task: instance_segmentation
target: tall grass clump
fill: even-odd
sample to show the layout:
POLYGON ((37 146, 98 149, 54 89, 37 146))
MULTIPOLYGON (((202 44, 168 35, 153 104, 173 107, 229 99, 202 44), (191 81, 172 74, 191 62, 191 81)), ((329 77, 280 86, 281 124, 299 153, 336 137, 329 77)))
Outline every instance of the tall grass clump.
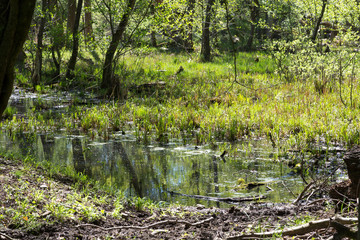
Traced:
POLYGON ((174 138, 180 138, 185 143, 201 144, 215 141, 236 141, 242 138, 267 138, 276 147, 299 148, 320 140, 329 143, 342 143, 351 145, 359 143, 359 109, 358 102, 360 89, 356 79, 358 73, 355 65, 359 59, 357 55, 347 49, 334 47, 334 51, 326 54, 319 52, 314 44, 305 42, 297 43, 278 43, 277 49, 272 49, 271 54, 255 52, 238 54, 238 74, 235 79, 231 57, 226 56, 216 57, 212 63, 198 63, 195 54, 171 54, 151 49, 142 58, 130 53, 119 59, 119 65, 116 70, 128 93, 125 101, 115 101, 87 106, 79 106, 70 108, 55 120, 48 116, 46 111, 39 111, 35 108, 30 110, 26 116, 19 117, 13 113, 13 117, 2 122, 2 128, 15 132, 47 132, 60 130, 70 132, 76 129, 94 138, 110 139, 113 132, 133 130, 138 140, 148 143, 154 141, 165 143, 174 138))

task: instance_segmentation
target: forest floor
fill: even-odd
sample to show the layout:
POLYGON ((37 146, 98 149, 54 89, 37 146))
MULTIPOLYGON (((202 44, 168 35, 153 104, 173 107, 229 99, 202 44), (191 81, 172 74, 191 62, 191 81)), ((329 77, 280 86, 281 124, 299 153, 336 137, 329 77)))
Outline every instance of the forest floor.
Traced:
MULTIPOLYGON (((48 176, 44 169, 19 161, 0 158, 0 239, 232 239, 229 237, 252 232, 262 232, 285 229, 304 224, 314 220, 330 218, 334 216, 334 211, 323 201, 315 201, 310 204, 295 205, 288 203, 277 204, 260 202, 246 203, 225 209, 215 208, 206 208, 201 205, 190 207, 173 205, 165 208, 151 207, 138 199, 135 203, 120 197, 112 196, 94 189, 89 185, 76 184, 73 179, 59 175, 48 176)), ((335 233, 331 227, 319 230, 304 232, 303 236, 286 236, 276 233, 270 238, 293 239, 328 239, 335 233)))

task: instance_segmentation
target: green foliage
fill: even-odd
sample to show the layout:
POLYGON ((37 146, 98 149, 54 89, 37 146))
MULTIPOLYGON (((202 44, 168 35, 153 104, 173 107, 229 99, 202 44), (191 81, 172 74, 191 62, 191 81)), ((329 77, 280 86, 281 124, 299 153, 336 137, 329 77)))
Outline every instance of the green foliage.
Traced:
MULTIPOLYGON (((205 5, 197 2, 192 6, 189 1, 164 1, 160 4, 149 5, 149 1, 138 1, 123 40, 114 61, 114 77, 125 97, 119 102, 94 106, 83 106, 68 108, 66 113, 55 115, 45 110, 41 103, 28 110, 27 117, 18 117, 10 110, 2 126, 14 133, 23 132, 50 132, 60 130, 70 132, 79 129, 93 138, 109 139, 114 131, 133 131, 138 141, 148 142, 155 141, 165 143, 174 138, 181 138, 184 144, 192 141, 196 144, 212 143, 219 140, 233 141, 249 137, 267 137, 275 147, 289 148, 302 148, 322 138, 327 142, 340 141, 351 145, 359 142, 358 120, 357 116, 359 95, 357 80, 358 49, 358 35, 355 30, 359 25, 358 11, 349 12, 348 6, 356 7, 358 3, 345 1, 329 2, 323 20, 332 23, 332 30, 338 30, 338 35, 332 40, 325 38, 327 29, 322 24, 315 42, 309 41, 323 1, 260 1, 255 6, 253 1, 233 0, 228 1, 229 17, 222 1, 214 1, 214 20, 211 25, 212 43, 214 57, 212 63, 199 63, 198 59, 205 5), (246 46, 252 26, 255 26, 254 46, 267 51, 244 53, 236 53, 237 63, 236 83, 234 74, 235 67, 229 51, 233 51, 228 30, 233 37, 235 50, 241 50, 246 46), (178 51, 163 46, 185 45, 194 45, 194 52, 178 51), (159 49, 149 47, 150 32, 155 32, 159 49), (260 8, 260 14, 254 18, 256 6, 260 8)), ((46 85, 51 83, 54 88, 86 90, 98 95, 104 94, 98 88, 101 78, 104 59, 111 37, 124 11, 125 1, 109 1, 109 4, 92 4, 94 37, 86 41, 82 33, 78 63, 75 72, 76 77, 71 81, 55 78, 51 74, 54 70, 53 53, 60 60, 60 73, 65 72, 64 64, 70 59, 69 33, 65 33, 65 22, 59 20, 65 17, 58 6, 45 14, 55 24, 48 24, 45 35, 43 69, 46 80, 35 89, 41 92, 50 89, 46 85), (51 52, 56 47, 59 53, 51 52)), ((26 43, 27 65, 32 67, 36 45, 34 33, 26 43)), ((30 73, 25 72, 18 76, 18 84, 25 85, 30 73)), ((44 16, 38 8, 36 17, 44 16)), ((79 101, 74 99, 74 105, 79 101)))
POLYGON ((145 209, 150 209, 150 210, 156 206, 150 199, 146 198, 134 197, 130 202, 130 204, 134 207, 136 211, 145 211, 145 209))
POLYGON ((354 67, 358 60, 357 54, 342 48, 336 51, 325 54, 319 53, 312 43, 295 41, 294 43, 277 43, 284 50, 273 51, 273 61, 270 56, 262 53, 240 53, 238 58, 244 60, 239 62, 238 84, 232 81, 231 58, 215 58, 214 62, 206 64, 195 62, 186 54, 173 55, 152 50, 140 59, 135 55, 126 55, 118 72, 128 87, 128 98, 126 103, 120 102, 100 104, 91 107, 83 106, 69 108, 67 112, 57 116, 44 112, 39 112, 36 108, 30 109, 26 118, 14 117, 3 122, 3 127, 14 132, 50 132, 61 129, 71 133, 74 129, 79 129, 93 138, 110 139, 113 131, 123 131, 134 130, 137 140, 148 143, 154 140, 165 143, 173 138, 181 138, 184 143, 192 141, 196 144, 202 144, 220 140, 235 141, 240 138, 268 137, 275 147, 304 149, 311 143, 323 138, 327 142, 340 141, 350 145, 359 143, 358 118, 358 85, 355 80, 358 71, 354 67), (145 93, 139 90, 142 84, 164 82, 165 87, 149 89, 145 93), (339 64, 343 66, 341 71, 342 81, 339 82, 339 64), (175 75, 181 65, 185 71, 175 75), (293 53, 285 51, 289 47, 297 51, 293 53), (344 105, 353 107, 344 109, 344 105), (273 74, 274 68, 277 75, 273 74))
POLYGON ((5 110, 2 116, 2 117, 6 119, 10 119, 14 117, 13 116, 17 111, 14 107, 10 106, 8 106, 5 110))

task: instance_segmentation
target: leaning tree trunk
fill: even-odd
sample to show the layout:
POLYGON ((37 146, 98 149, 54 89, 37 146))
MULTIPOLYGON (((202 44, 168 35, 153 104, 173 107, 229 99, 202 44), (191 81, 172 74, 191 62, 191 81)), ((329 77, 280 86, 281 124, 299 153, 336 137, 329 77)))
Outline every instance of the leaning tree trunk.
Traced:
POLYGON ((212 8, 214 4, 215 1, 213 0, 208 0, 206 7, 205 16, 205 20, 203 24, 202 36, 201 49, 201 57, 202 61, 207 62, 209 62, 211 59, 211 55, 210 36, 210 25, 212 17, 212 8))
POLYGON ((20 51, 28 33, 35 6, 36 0, 28 0, 24 1, 16 0, 2 0, 0 3, 0 71, 0 117, 7 106, 8 100, 12 92, 14 80, 14 67, 18 54, 20 51))
POLYGON ((101 88, 106 90, 108 95, 115 91, 118 91, 118 89, 113 89, 117 87, 116 86, 114 78, 113 73, 112 65, 114 56, 118 46, 126 29, 129 19, 135 5, 136 0, 129 0, 121 20, 113 36, 112 37, 109 48, 108 48, 105 56, 105 60, 103 68, 103 75, 101 84, 101 88))
POLYGON ((42 56, 43 46, 43 38, 45 25, 46 17, 46 9, 48 8, 47 4, 48 6, 47 0, 42 0, 42 4, 40 24, 39 23, 37 38, 37 46, 36 51, 35 64, 34 71, 32 77, 32 81, 33 89, 35 90, 36 85, 37 85, 41 82, 42 68, 42 64, 43 60, 42 56))
POLYGON ((312 37, 311 38, 312 41, 315 42, 318 32, 321 23, 326 9, 327 4, 327 0, 322 0, 323 4, 322 5, 322 9, 319 17, 314 28, 312 37))
POLYGON ((73 30, 73 43, 72 54, 69 61, 67 70, 66 75, 66 79, 73 79, 74 77, 74 72, 76 63, 77 55, 78 55, 79 41, 78 31, 81 13, 82 8, 82 4, 83 0, 78 0, 78 4, 76 14, 75 22, 73 30))

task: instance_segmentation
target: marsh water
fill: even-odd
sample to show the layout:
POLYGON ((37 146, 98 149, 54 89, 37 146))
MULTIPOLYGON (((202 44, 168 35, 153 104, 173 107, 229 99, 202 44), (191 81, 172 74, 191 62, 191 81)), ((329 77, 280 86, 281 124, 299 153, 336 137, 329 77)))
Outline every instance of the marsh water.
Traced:
MULTIPOLYGON (((225 203, 202 200, 172 193, 218 197, 252 197, 262 195, 267 197, 265 201, 278 202, 286 202, 295 198, 302 190, 304 185, 299 175, 294 173, 288 166, 289 157, 294 158, 296 154, 279 157, 273 147, 265 140, 245 140, 232 144, 232 153, 222 158, 218 156, 223 151, 207 145, 202 146, 186 145, 175 139, 165 145, 156 143, 145 145, 137 142, 132 132, 120 133, 114 133, 109 141, 93 140, 81 135, 68 135, 64 133, 40 134, 10 134, 3 130, 0 134, 0 151, 12 152, 24 155, 31 153, 38 162, 47 161, 59 166, 83 173, 106 186, 120 191, 129 196, 147 197, 155 201, 176 202, 188 205, 202 204, 206 206, 221 206, 225 203), (243 179, 248 183, 263 183, 262 185, 249 189, 241 189, 237 187, 239 179, 243 179)), ((336 151, 333 155, 327 156, 325 171, 332 171, 336 163, 341 160, 341 155, 336 151)), ((21 106, 33 105, 28 103, 30 97, 26 97, 21 100, 17 97, 11 101, 21 106)), ((344 175, 343 171, 336 171, 334 179, 344 175)), ((61 109, 60 101, 54 108, 61 109)))

